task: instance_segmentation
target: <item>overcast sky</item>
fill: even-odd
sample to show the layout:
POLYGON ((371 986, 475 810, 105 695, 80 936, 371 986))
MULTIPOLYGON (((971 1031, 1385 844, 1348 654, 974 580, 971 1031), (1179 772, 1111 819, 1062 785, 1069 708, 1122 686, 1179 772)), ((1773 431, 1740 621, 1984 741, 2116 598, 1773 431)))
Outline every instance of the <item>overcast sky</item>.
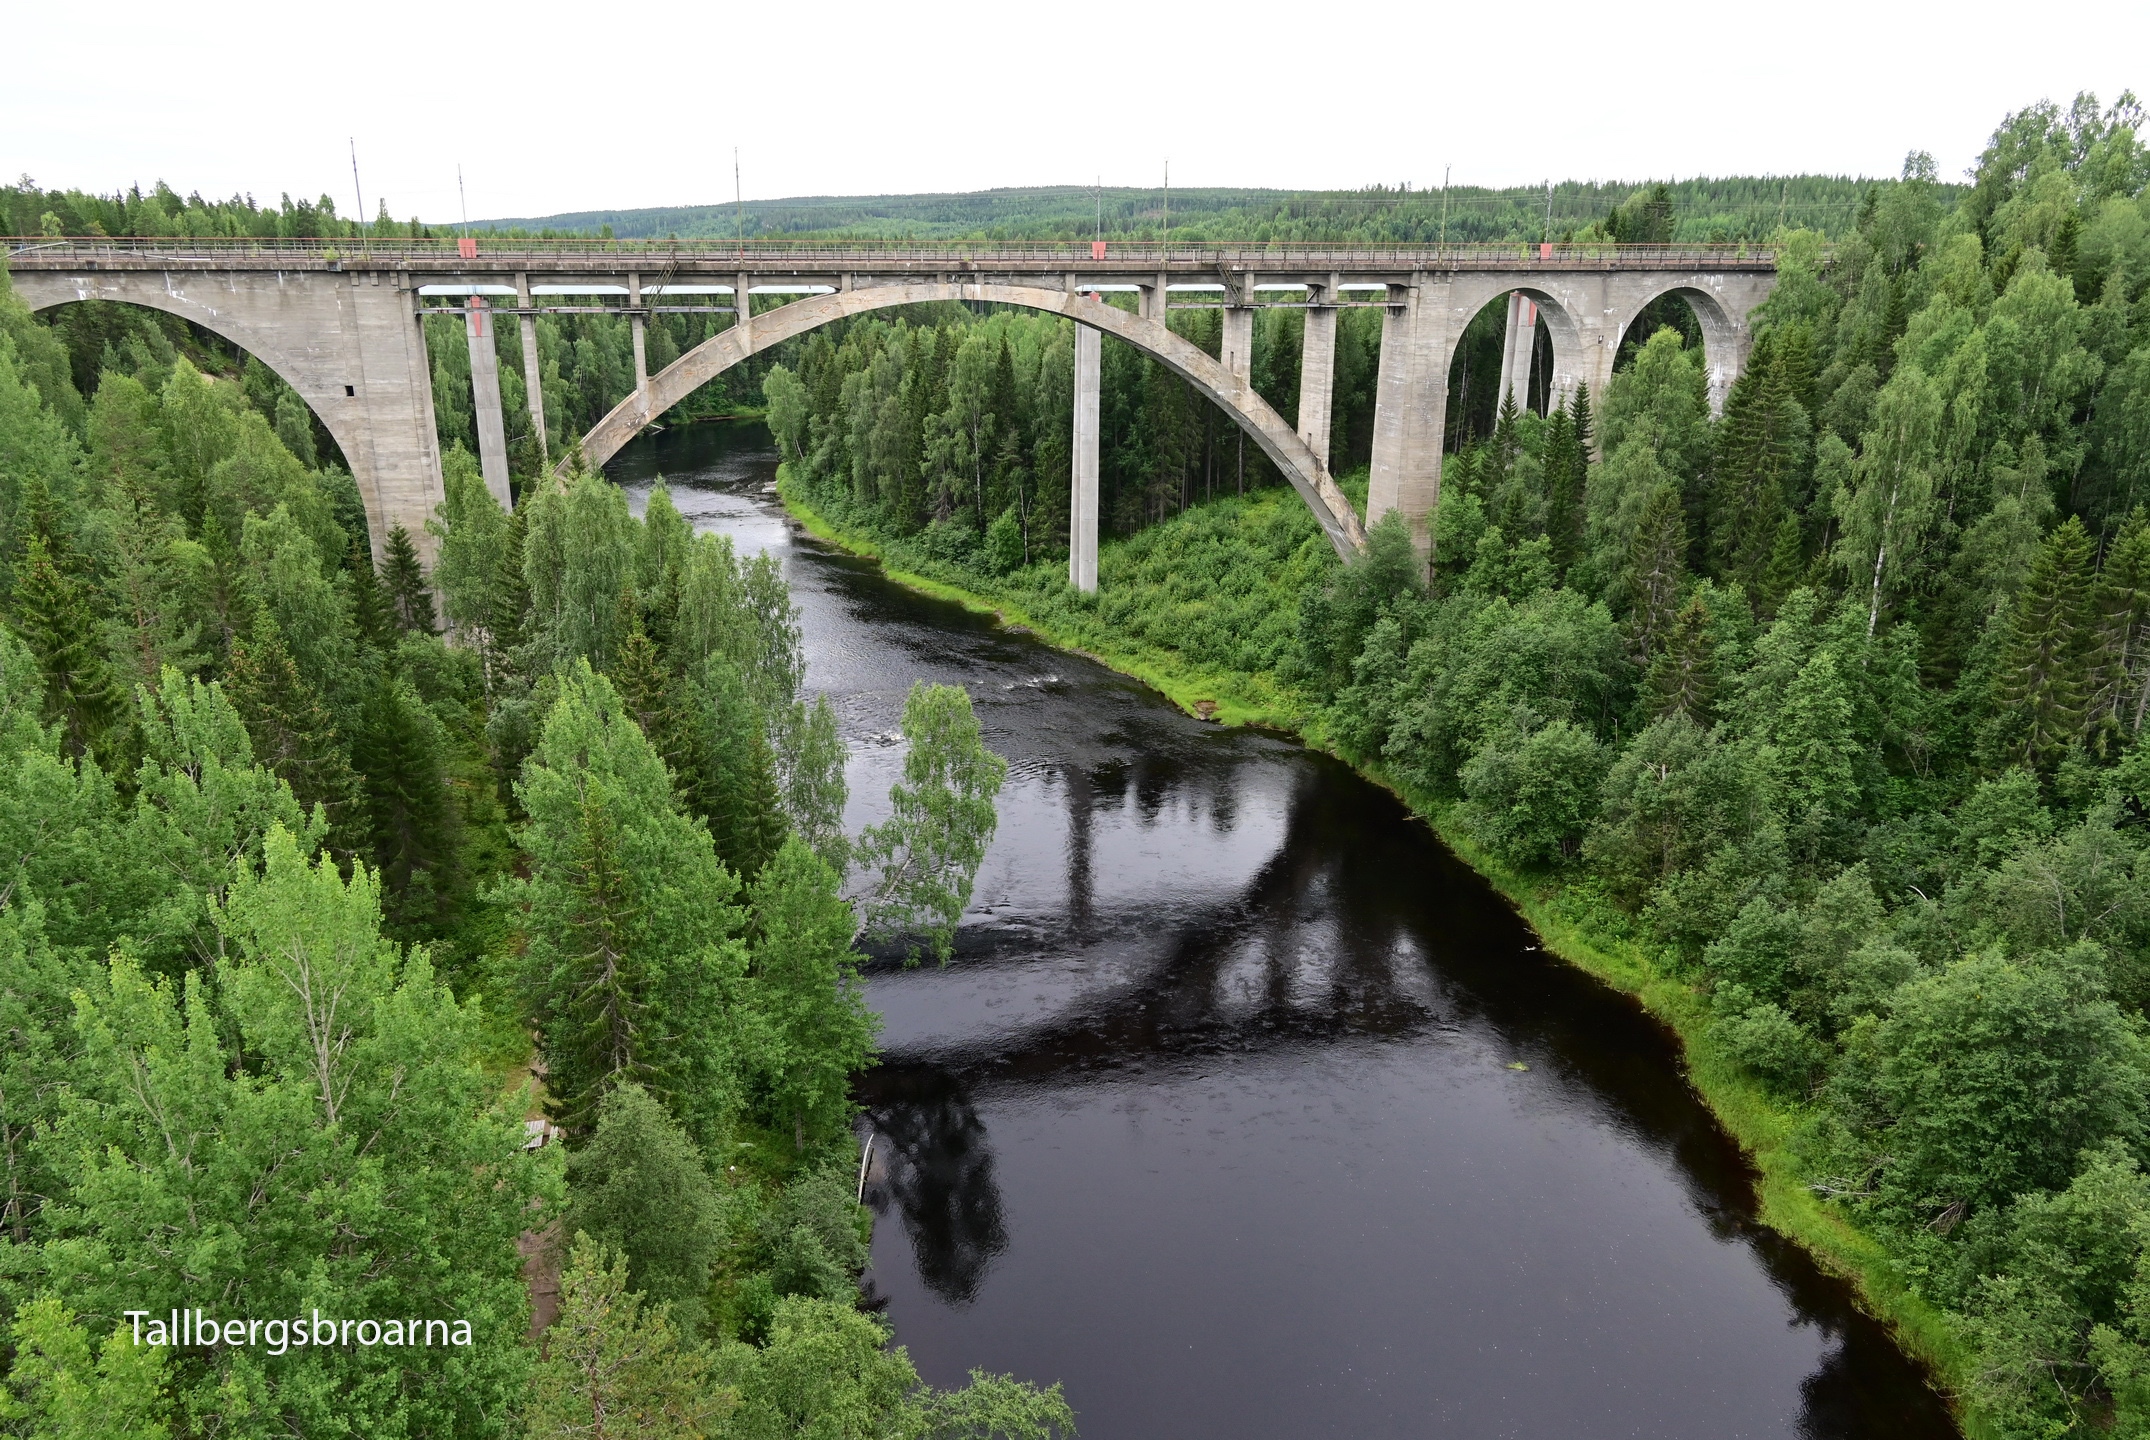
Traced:
POLYGON ((384 197, 397 217, 456 220, 461 163, 470 218, 731 200, 736 144, 747 198, 952 190, 1059 183, 1158 184, 1168 156, 1174 186, 1340 187, 1379 182, 1503 184, 1558 178, 1644 178, 1811 171, 1893 176, 1908 149, 1930 149, 1946 179, 1961 175, 2005 111, 2090 89, 2107 102, 2129 85, 2150 91, 2150 2, 2077 0, 2040 6, 1816 0, 1811 3, 1387 3, 1371 0, 1196 5, 1183 0, 1095 0, 1055 6, 981 3, 587 4, 382 0, 362 7, 242 0, 100 0, 92 7, 23 3, 8 18, 11 80, 0 96, 0 173, 101 192, 164 178, 183 192, 332 195, 348 214, 354 191, 346 137, 355 137, 368 212, 384 197))

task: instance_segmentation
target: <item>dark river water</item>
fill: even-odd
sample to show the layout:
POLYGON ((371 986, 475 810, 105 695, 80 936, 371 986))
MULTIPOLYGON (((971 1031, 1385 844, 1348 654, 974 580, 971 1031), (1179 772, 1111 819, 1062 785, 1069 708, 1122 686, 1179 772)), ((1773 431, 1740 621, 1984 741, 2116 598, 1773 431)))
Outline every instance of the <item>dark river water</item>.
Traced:
POLYGON ((1756 1223, 1751 1170, 1682 1078, 1672 1037, 1628 1000, 1539 952, 1527 926, 1387 793, 1287 739, 1194 721, 1141 685, 951 605, 914 595, 796 533, 765 489, 776 463, 760 426, 699 425, 639 440, 611 468, 639 505, 659 471, 694 524, 781 557, 802 617, 810 688, 832 697, 851 748, 852 828, 880 819, 902 756, 894 737, 905 692, 919 677, 968 689, 990 746, 1010 761, 999 824, 951 965, 871 974, 885 1058, 858 1086, 876 1149, 866 1196, 878 1217, 867 1284, 927 1381, 954 1386, 974 1367, 1064 1386, 1086 1440, 1302 1440, 1306 1437, 1944 1437, 1958 1433, 1919 1369, 1804 1254, 1756 1223))

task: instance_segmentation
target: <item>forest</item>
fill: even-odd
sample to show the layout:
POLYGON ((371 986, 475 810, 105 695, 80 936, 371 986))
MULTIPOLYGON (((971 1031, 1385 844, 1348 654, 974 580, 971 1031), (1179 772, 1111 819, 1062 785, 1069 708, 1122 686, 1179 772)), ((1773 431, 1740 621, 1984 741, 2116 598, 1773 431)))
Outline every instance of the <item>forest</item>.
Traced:
MULTIPOLYGON (((1607 392, 1534 409, 1512 394, 1452 435, 1428 566, 1396 519, 1374 525, 1367 559, 1341 566, 1294 494, 1205 450, 1209 422, 1170 378, 1107 341, 1105 514, 1123 538, 1105 546, 1096 596, 1063 583, 1067 336, 1060 322, 999 315, 861 322, 769 371, 763 384, 793 503, 895 567, 980 595, 1028 623, 1233 713, 1291 726, 1397 786, 1541 923, 1674 1020, 1713 1104, 1757 1154, 1775 1221, 1845 1265, 1987 1434, 2150 1433, 2150 453, 2150 163, 2132 96, 2107 109, 2087 98, 2009 115, 1957 192, 1914 155, 1900 184, 1871 192, 1842 241, 1789 229, 1748 367, 1714 417, 1692 328, 1669 323, 1628 343, 1607 392)), ((1288 415, 1296 336, 1279 320, 1257 386, 1288 415)), ((1338 406, 1337 464, 1364 464, 1356 403, 1338 406)), ((1196 311, 1173 324, 1213 347, 1196 311)))
POLYGON ((925 1386, 859 1291, 871 1219, 858 1200, 851 1075, 873 1062, 877 1026, 858 979, 866 954, 944 956, 990 835, 1005 763, 985 749, 962 690, 917 686, 903 711, 904 771, 881 823, 845 833, 844 747, 825 699, 804 693, 798 622, 776 566, 690 529, 659 485, 638 518, 617 486, 580 470, 503 511, 452 442, 427 574, 418 536, 370 534, 356 487, 295 394, 221 341, 147 313, 74 305, 45 325, 0 288, 0 1267, 0 1433, 33 1437, 368 1436, 1048 1437, 1073 1433, 1061 1394, 983 1373, 955 1390, 925 1386))
MULTIPOLYGON (((598 475, 542 486, 515 351, 500 366, 521 501, 503 512, 476 479, 463 338, 429 321, 448 474, 431 575, 411 535, 368 536, 355 488, 318 421, 262 366, 178 322, 87 303, 36 319, 0 298, 0 694, 7 845, 0 885, 3 1425, 30 1434, 244 1435, 349 1423, 363 1434, 585 1434, 595 1407, 633 1400, 649 1434, 805 1435, 839 1396, 858 1434, 1058 1434, 1065 1401, 990 1375, 957 1392, 925 1388, 854 1298, 862 1245, 845 1077, 873 1054, 856 947, 945 955, 1000 781, 959 693, 917 692, 904 720, 915 761, 885 826, 847 837, 834 723, 801 685, 796 626, 775 573, 688 529, 659 491, 640 520, 598 475), (383 1363, 350 1351, 144 1350, 103 1337, 211 1293, 225 1315, 464 1316, 499 1343, 383 1363), (526 1344, 528 1263, 559 1268, 556 1344, 526 1344)), ((1557 940, 1647 998, 1685 1039, 1696 1080, 1757 1161, 1772 1220, 1849 1271, 1986 1434, 2150 1434, 2150 292, 2150 170, 2137 103, 2086 98, 2006 116, 1962 185, 1914 154, 1899 178, 1555 187, 1442 210, 1440 193, 1173 196, 1175 238, 1350 238, 1768 238, 1781 262, 1746 371, 1712 415, 1694 320, 1674 301, 1628 339, 1605 393, 1497 395, 1500 306, 1465 332, 1430 558, 1390 519, 1349 567, 1231 425, 1162 368, 1114 341, 1104 348, 1101 592, 1065 585, 1072 330, 1060 319, 957 304, 881 313, 794 340, 666 420, 762 410, 785 458, 785 499, 827 531, 1238 716, 1289 726, 1395 786, 1557 940)), ((1078 189, 752 209, 758 233, 1088 237, 1098 196, 1078 189)), ((342 234, 333 207, 36 190, 0 190, 18 234, 342 234)), ((548 450, 558 456, 632 384, 626 325, 595 315, 540 320, 548 450)), ((1363 504, 1381 310, 1342 312, 1331 458, 1363 504)), ((1260 311, 1254 384, 1285 415, 1296 410, 1299 317, 1260 311)), ((653 319, 651 368, 707 337, 715 316, 653 319)), ((745 223, 716 206, 699 218, 555 217, 631 232, 745 223)), ((1151 192, 1107 192, 1117 233, 1156 234, 1151 192)), ((1173 328, 1214 352, 1217 313, 1184 309, 1173 328)))

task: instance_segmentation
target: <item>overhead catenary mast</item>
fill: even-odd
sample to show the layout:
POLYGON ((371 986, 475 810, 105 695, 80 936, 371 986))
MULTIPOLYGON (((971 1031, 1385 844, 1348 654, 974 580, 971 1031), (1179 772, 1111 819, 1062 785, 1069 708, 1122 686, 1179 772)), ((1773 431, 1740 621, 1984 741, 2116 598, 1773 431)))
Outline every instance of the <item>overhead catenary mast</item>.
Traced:
POLYGON ((743 257, 743 196, 738 147, 734 147, 735 190, 735 241, 739 254, 743 257))
POLYGON ((468 235, 467 197, 464 185, 463 169, 459 161, 457 166, 459 205, 461 217, 461 229, 463 234, 468 235))
POLYGON ((357 201, 356 222, 360 239, 365 239, 365 208, 363 202, 363 195, 355 153, 355 137, 348 137, 354 181, 354 189, 357 201))
POLYGON ((1163 220, 1163 234, 1165 242, 1169 243, 1170 216, 1169 205, 1169 158, 1165 158, 1164 167, 1163 220))

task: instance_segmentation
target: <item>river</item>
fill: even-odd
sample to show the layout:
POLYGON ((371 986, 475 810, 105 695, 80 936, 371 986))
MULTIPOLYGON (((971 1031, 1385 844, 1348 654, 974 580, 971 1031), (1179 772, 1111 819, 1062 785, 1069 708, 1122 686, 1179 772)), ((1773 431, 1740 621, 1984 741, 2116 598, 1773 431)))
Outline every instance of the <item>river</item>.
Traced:
POLYGON ((948 967, 874 967, 868 997, 884 1018, 883 1061, 858 1084, 875 1149, 867 1197, 878 1216, 866 1284, 926 1381, 954 1386, 974 1367, 1064 1386, 1086 1440, 1305 1440, 1309 1437, 1953 1437, 1958 1433, 1919 1368, 1801 1251, 1756 1222, 1753 1171, 1680 1074, 1675 1039, 1631 1001, 1540 952, 1528 927, 1390 795, 1329 758, 1274 735, 1195 721, 1142 685, 950 604, 918 596, 796 532, 768 492, 776 459, 759 425, 687 426, 638 440, 609 467, 640 509, 658 472, 694 526, 780 556, 802 619, 810 689, 830 695, 850 746, 851 828, 879 819, 902 760, 896 722, 914 678, 966 687, 991 747, 1010 761, 997 832, 948 967))

